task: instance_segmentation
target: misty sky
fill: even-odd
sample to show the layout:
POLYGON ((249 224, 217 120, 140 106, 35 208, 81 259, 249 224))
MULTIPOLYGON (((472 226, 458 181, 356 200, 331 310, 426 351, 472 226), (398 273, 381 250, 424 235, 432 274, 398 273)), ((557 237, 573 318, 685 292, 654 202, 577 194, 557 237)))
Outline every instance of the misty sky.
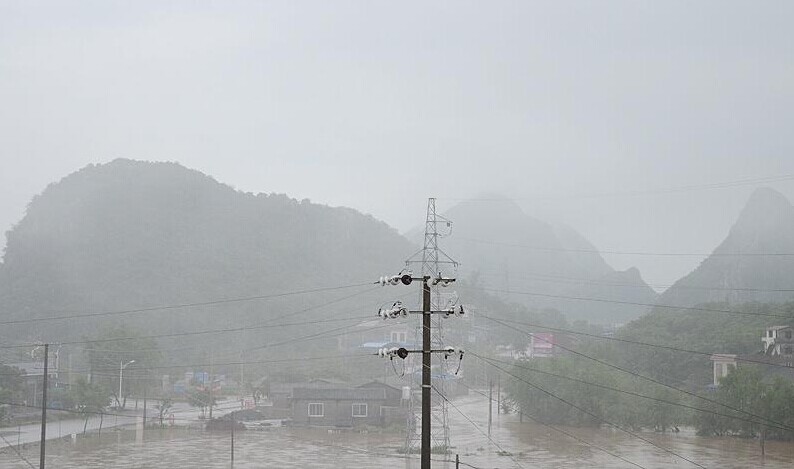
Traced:
MULTIPOLYGON (((723 238, 753 187, 606 198, 571 197, 567 195, 655 189, 794 173, 794 27, 794 3, 781 1, 470 2, 320 1, 149 2, 0 0, 0 228, 7 229, 21 218, 26 203, 46 185, 87 164, 121 157, 178 161, 248 192, 284 192, 294 197, 361 209, 405 231, 422 221, 426 196, 438 196, 443 209, 459 199, 494 192, 517 198, 529 213, 569 223, 602 249, 690 252, 709 251, 723 238)), ((700 259, 612 256, 607 258, 617 269, 637 265, 649 283, 668 284, 696 266, 700 259)), ((793 198, 794 180, 772 185, 793 198)))

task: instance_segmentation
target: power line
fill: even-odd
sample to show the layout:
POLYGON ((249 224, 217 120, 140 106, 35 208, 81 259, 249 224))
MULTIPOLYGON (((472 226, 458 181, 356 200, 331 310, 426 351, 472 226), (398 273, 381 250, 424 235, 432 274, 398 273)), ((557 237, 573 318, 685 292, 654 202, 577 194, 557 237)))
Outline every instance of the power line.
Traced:
POLYGON ((644 190, 623 191, 596 193, 592 193, 572 194, 563 196, 559 195, 539 195, 534 197, 524 198, 452 198, 442 197, 441 200, 462 201, 491 202, 518 201, 559 199, 557 200, 570 199, 597 198, 631 196, 651 195, 694 191, 729 188, 778 182, 784 182, 794 180, 794 174, 783 175, 744 179, 695 185, 690 185, 644 190))
MULTIPOLYGON (((574 354, 603 365, 640 378, 645 380, 694 397, 752 417, 764 421, 774 424, 778 426, 787 427, 785 424, 760 416, 700 395, 696 393, 679 388, 639 373, 621 367, 572 349, 568 347, 541 339, 548 343, 574 354)), ((490 320, 506 326, 506 323, 494 318, 487 318, 490 320)), ((519 329, 515 329, 525 334, 530 334, 527 332, 519 329)))
POLYGON ((435 385, 431 385, 432 389, 448 404, 454 409, 476 429, 481 434, 485 437, 504 454, 509 455, 510 459, 519 467, 523 468, 523 466, 508 452, 497 442, 490 436, 486 433, 469 417, 453 403, 442 393, 437 389, 435 385))
POLYGON ((25 462, 27 465, 33 469, 36 469, 34 465, 21 453, 17 447, 10 442, 0 433, 0 438, 6 443, 7 447, 11 448, 21 460, 25 462))
MULTIPOLYGON (((701 355, 710 357, 714 353, 694 350, 658 344, 654 344, 615 337, 611 337, 583 332, 525 322, 501 318, 501 320, 508 323, 521 325, 568 334, 583 336, 601 340, 605 340, 668 350, 673 351, 701 355)), ((751 363, 769 366, 785 368, 791 368, 790 366, 783 364, 748 358, 744 358, 737 356, 735 360, 751 363)), ((495 319, 487 315, 478 313, 482 317, 488 319, 495 319)))
MULTIPOLYGON (((309 357, 298 357, 281 359, 237 361, 231 362, 212 362, 172 364, 167 365, 149 366, 142 368, 132 369, 132 371, 138 370, 147 371, 162 369, 185 368, 205 367, 214 366, 228 366, 258 364, 287 363, 292 362, 326 360, 345 358, 358 358, 371 357, 371 354, 341 354, 341 355, 309 357)), ((59 374, 68 372, 75 373, 91 373, 96 376, 117 377, 119 373, 103 373, 101 367, 93 370, 87 369, 69 369, 69 368, 58 370, 59 374)), ((6 374, 0 374, 0 376, 13 376, 7 372, 6 374)))
MULTIPOLYGON (((550 424, 545 423, 521 409, 521 413, 529 418, 534 422, 545 427, 569 437, 585 445, 599 450, 611 456, 637 467, 644 469, 644 466, 629 460, 602 447, 589 442, 571 433, 550 424)), ((469 390, 488 398, 489 400, 498 402, 491 397, 480 391, 465 385, 464 386, 469 390)))
POLYGON ((740 311, 711 308, 692 306, 681 306, 639 302, 614 300, 599 298, 550 294, 535 292, 520 291, 469 286, 468 288, 485 291, 510 294, 516 294, 549 298, 566 299, 570 300, 596 302, 615 304, 621 304, 637 306, 646 306, 652 308, 660 308, 699 311, 750 316, 754 316, 771 317, 785 319, 794 319, 794 312, 787 315, 757 312, 756 313, 740 311))
MULTIPOLYGON (((136 337, 135 339, 152 338, 176 337, 209 334, 248 331, 258 329, 286 327, 299 325, 318 324, 336 322, 372 319, 372 315, 339 318, 333 318, 317 320, 312 320, 288 323, 234 328, 206 330, 202 331, 145 336, 136 337)), ((109 349, 97 349, 85 347, 76 347, 84 351, 99 351, 107 353, 126 353, 150 351, 158 351, 162 352, 189 349, 198 346, 204 346, 204 344, 195 344, 190 346, 178 348, 161 349, 161 348, 127 350, 109 349)), ((98 341, 78 341, 58 343, 60 345, 71 345, 77 343, 93 344, 98 341)), ((127 339, 112 339, 102 340, 98 342, 107 342, 122 340, 132 340, 132 338, 127 339)), ((21 345, 1 347, 0 348, 19 347, 23 347, 21 345)))
MULTIPOLYGON (((169 338, 216 333, 237 332, 262 328, 281 327, 296 325, 344 320, 345 319, 333 319, 271 325, 269 321, 274 321, 288 316, 300 314, 364 294, 368 293, 376 289, 376 288, 366 290, 347 296, 295 311, 290 312, 270 319, 266 322, 259 322, 252 325, 233 328, 208 329, 199 331, 148 335, 141 335, 100 339, 69 341, 56 342, 60 345, 93 344, 108 342, 115 342, 125 340, 133 340, 155 338, 169 338)), ((25 344, 19 344, 0 346, 0 349, 19 348, 40 346, 43 344, 37 343, 29 343, 25 344)), ((351 320, 356 318, 348 318, 351 320)))
POLYGON ((483 362, 500 370, 549 396, 598 420, 647 443, 667 453, 675 456, 692 464, 701 468, 706 469, 706 467, 686 457, 681 455, 670 449, 660 445, 642 436, 605 419, 590 411, 554 394, 542 387, 518 376, 504 369, 477 356, 483 362))
POLYGON ((165 305, 143 308, 109 311, 90 313, 84 313, 53 317, 32 318, 15 320, 0 321, 0 325, 12 325, 39 322, 76 319, 130 314, 197 307, 268 299, 312 293, 345 289, 371 285, 371 282, 363 283, 342 286, 293 291, 274 294, 244 297, 231 298, 201 302, 188 303, 165 305))
MULTIPOLYGON (((514 276, 525 279, 530 279, 542 282, 581 285, 589 285, 625 287, 646 289, 647 287, 651 287, 655 289, 666 289, 673 286, 673 284, 643 283, 623 283, 603 281, 579 277, 573 277, 552 275, 535 273, 510 273, 511 278, 514 276)), ((778 289, 756 288, 749 287, 745 288, 738 287, 734 288, 681 285, 677 285, 676 288, 691 290, 722 291, 727 291, 731 292, 736 291, 751 292, 774 293, 781 293, 794 292, 794 288, 782 288, 778 289)), ((487 269, 477 271, 494 273, 498 271, 487 269)))
POLYGON ((794 256, 794 253, 785 252, 763 253, 752 252, 744 253, 739 252, 731 253, 723 253, 713 252, 709 253, 681 252, 663 252, 641 251, 606 250, 592 249, 553 247, 536 246, 461 237, 458 237, 458 239, 468 242, 491 245, 519 248, 530 250, 549 252, 563 252, 587 254, 600 254, 647 256, 674 257, 707 257, 711 256, 716 257, 789 257, 794 256))
MULTIPOLYGON (((477 356, 482 360, 495 362, 513 366, 517 368, 574 382, 620 393, 632 396, 692 410, 717 416, 743 421, 747 423, 769 425, 767 423, 756 421, 733 415, 725 414, 714 411, 667 400, 605 385, 563 375, 535 368, 524 366, 518 364, 479 355, 473 352, 469 351, 473 355, 477 356)), ((781 430, 792 431, 794 429, 790 427, 778 426, 773 427, 781 430)))

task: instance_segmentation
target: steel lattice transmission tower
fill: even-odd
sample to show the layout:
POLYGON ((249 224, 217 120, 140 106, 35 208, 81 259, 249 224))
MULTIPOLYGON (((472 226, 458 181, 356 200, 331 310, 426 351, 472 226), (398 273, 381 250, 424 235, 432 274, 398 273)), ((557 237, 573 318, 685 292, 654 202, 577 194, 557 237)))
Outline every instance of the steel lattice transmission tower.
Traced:
MULTIPOLYGON (((406 260, 406 267, 411 268, 421 267, 420 275, 434 278, 457 270, 458 263, 439 248, 438 239, 450 234, 452 223, 436 212, 436 198, 428 198, 423 248, 406 260)), ((433 447, 445 450, 450 446, 447 402, 443 399, 439 399, 438 405, 433 408, 431 440, 433 447)), ((403 450, 407 452, 415 452, 421 441, 421 410, 420 399, 416 392, 412 394, 406 428, 406 437, 403 450)), ((443 292, 439 285, 433 285, 431 289, 431 309, 436 310, 446 309, 457 301, 457 293, 449 291, 447 286, 443 292)), ((437 355, 433 360, 436 371, 434 387, 443 394, 445 379, 448 375, 445 359, 437 355)), ((433 318, 431 343, 433 348, 444 348, 443 316, 438 315, 433 318)), ((411 373, 411 389, 418 389, 419 380, 416 373, 411 373)), ((418 322, 416 328, 415 343, 421 343, 422 325, 418 322)), ((411 368, 417 370, 416 364, 411 368)))

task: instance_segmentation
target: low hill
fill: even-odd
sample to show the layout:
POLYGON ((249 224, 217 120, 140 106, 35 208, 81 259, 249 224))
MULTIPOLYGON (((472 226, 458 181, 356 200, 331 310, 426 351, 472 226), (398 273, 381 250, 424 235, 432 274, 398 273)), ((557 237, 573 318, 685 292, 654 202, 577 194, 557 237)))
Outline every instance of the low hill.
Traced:
MULTIPOLYGON (((393 229, 374 218, 346 208, 335 208, 292 199, 284 195, 243 193, 178 164, 117 160, 106 164, 88 166, 52 184, 32 200, 23 219, 7 233, 8 242, 0 269, 0 319, 7 321, 192 303, 360 283, 401 267, 405 257, 416 249, 393 229)), ((17 339, 61 340, 89 335, 101 325, 120 321, 147 332, 165 332, 247 324, 293 313, 292 321, 312 317, 349 316, 357 308, 359 316, 376 311, 378 304, 370 294, 323 308, 323 304, 363 290, 359 288, 257 301, 248 301, 65 321, 46 321, 4 326, 4 335, 17 339), (305 307, 314 307, 311 313, 299 313, 305 307)), ((250 336, 267 336, 262 329, 250 336)))

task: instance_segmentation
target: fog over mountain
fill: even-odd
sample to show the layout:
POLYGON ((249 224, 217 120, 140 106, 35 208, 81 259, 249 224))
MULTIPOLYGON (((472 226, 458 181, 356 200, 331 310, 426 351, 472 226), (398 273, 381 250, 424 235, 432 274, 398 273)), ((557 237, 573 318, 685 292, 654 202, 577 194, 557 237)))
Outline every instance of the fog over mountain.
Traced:
POLYGON ((791 280, 794 276, 794 223, 794 208, 785 196, 771 188, 759 188, 752 194, 724 241, 693 271, 678 281, 661 296, 659 303, 686 306, 709 302, 743 303, 748 302, 780 302, 794 298, 791 280))
MULTIPOLYGON (((509 298, 532 307, 558 309, 570 319, 581 319, 600 324, 622 323, 637 317, 647 311, 647 306, 610 303, 609 301, 632 302, 648 304, 656 300, 657 295, 644 281, 636 268, 618 272, 605 262, 597 248, 573 228, 559 224, 551 224, 527 215, 515 202, 497 195, 486 195, 479 200, 462 202, 443 214, 452 221, 452 235, 444 239, 444 246, 448 253, 454 253, 462 263, 460 270, 463 275, 472 277, 486 288, 494 290, 509 298), (606 301, 587 301, 587 299, 601 299, 606 301)), ((418 231, 413 231, 411 239, 417 239, 418 231)))
MULTIPOLYGON (((174 163, 153 163, 120 159, 104 165, 90 165, 54 183, 32 200, 22 221, 7 233, 8 241, 0 271, 0 315, 7 320, 60 316, 72 311, 91 312, 208 301, 358 283, 372 279, 391 266, 398 271, 405 255, 417 249, 385 223, 350 209, 335 208, 294 200, 285 195, 241 193, 203 174, 174 163)), ((298 299, 197 308, 188 316, 177 310, 119 318, 148 331, 169 331, 208 325, 243 324, 325 301, 309 295, 298 299)), ((98 320, 18 325, 9 332, 47 337, 56 331, 61 338, 87 335, 98 320)))

